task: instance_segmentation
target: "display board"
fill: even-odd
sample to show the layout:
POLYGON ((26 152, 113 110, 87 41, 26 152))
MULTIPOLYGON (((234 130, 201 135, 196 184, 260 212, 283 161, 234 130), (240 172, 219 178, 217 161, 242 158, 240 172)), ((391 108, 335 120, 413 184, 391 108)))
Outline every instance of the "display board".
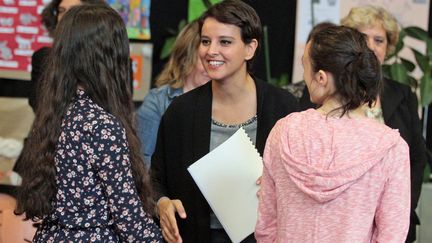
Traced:
MULTIPOLYGON (((31 57, 34 52, 44 46, 51 46, 52 40, 49 36, 48 32, 41 23, 41 14, 45 6, 51 2, 51 0, 0 0, 0 79, 14 80, 18 83, 30 80, 31 66, 31 57)), ((150 0, 108 0, 109 4, 118 11, 127 26, 128 36, 131 40, 131 58, 133 62, 134 78, 134 100, 139 101, 143 99, 144 95, 150 87, 152 44, 148 43, 150 36, 149 14, 150 10, 150 0)))
POLYGON ((150 40, 151 35, 150 32, 150 25, 149 21, 150 11, 150 0, 107 0, 111 7, 117 10, 123 19, 127 27, 128 35, 129 39, 144 40, 150 40))
POLYGON ((150 43, 130 43, 131 51, 130 55, 132 60, 133 80, 133 101, 142 101, 147 93, 150 87, 151 80, 152 60, 153 45, 150 43))
POLYGON ((46 2, 50 2, 45 0, 0 0, 0 77, 3 78, 26 80, 30 80, 31 62, 31 57, 34 51, 44 46, 49 46, 52 41, 48 34, 48 32, 40 23, 40 15, 46 2))

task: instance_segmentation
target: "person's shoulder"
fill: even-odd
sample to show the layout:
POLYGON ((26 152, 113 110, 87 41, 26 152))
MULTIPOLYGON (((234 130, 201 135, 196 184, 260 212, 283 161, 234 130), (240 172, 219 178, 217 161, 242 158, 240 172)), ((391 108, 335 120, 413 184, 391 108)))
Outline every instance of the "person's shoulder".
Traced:
POLYGON ((46 54, 50 52, 52 48, 50 47, 44 46, 46 47, 42 47, 35 51, 34 54, 46 54))
MULTIPOLYGON (((400 83, 396 81, 388 79, 384 79, 384 87, 382 93, 381 92, 382 103, 386 103, 390 104, 395 107, 399 107, 400 105, 407 104, 413 104, 418 102, 418 99, 416 95, 411 89, 411 87, 405 84, 400 83)), ((385 107, 390 108, 388 105, 385 107)))
POLYGON ((406 94, 410 92, 412 92, 410 86, 407 85, 396 81, 394 80, 385 78, 384 81, 384 91, 382 92, 397 92, 406 94))
POLYGON ((168 96, 173 93, 177 93, 181 94, 182 93, 182 89, 180 88, 173 88, 167 84, 166 84, 159 87, 151 88, 146 96, 146 97, 157 96, 157 97, 162 96, 168 96))
POLYGON ((256 79, 256 83, 258 87, 258 89, 263 89, 264 92, 271 97, 273 97, 277 99, 286 99, 291 101, 296 102, 297 99, 288 91, 287 90, 264 81, 260 79, 256 79))
POLYGON ((276 112, 281 112, 284 114, 288 114, 292 112, 298 111, 300 110, 298 101, 291 93, 286 90, 268 83, 260 80, 256 80, 258 96, 259 98, 261 95, 264 104, 267 110, 272 110, 276 112))
POLYGON ((165 119, 170 119, 177 120, 184 117, 184 118, 189 119, 188 115, 192 114, 196 109, 197 106, 203 107, 207 105, 211 106, 211 82, 198 87, 183 94, 179 96, 175 97, 167 109, 164 114, 165 119))
POLYGON ((301 124, 307 122, 305 121, 315 120, 318 122, 324 119, 323 116, 315 109, 312 108, 302 111, 293 112, 289 114, 281 120, 285 120, 285 122, 291 124, 294 128, 298 126, 295 124, 301 124))
POLYGON ((74 120, 78 122, 81 120, 83 125, 84 132, 88 132, 93 133, 101 130, 102 129, 120 130, 124 128, 123 127, 120 121, 112 114, 108 112, 102 107, 96 103, 89 97, 83 97, 76 99, 72 109, 76 110, 74 120))
POLYGON ((290 131, 290 133, 296 133, 301 132, 302 128, 307 130, 307 124, 313 121, 316 123, 318 123, 322 121, 322 117, 321 116, 316 110, 312 108, 304 111, 298 111, 292 112, 283 117, 277 121, 274 127, 275 130, 284 131, 290 131))
POLYGON ((304 91, 307 90, 306 85, 304 80, 302 80, 302 81, 294 83, 290 83, 282 87, 286 90, 295 96, 297 99, 302 99, 300 98, 304 95, 304 91))
POLYGON ((32 59, 35 60, 40 60, 46 58, 51 50, 51 47, 43 47, 35 51, 32 55, 32 59))
POLYGON ((172 106, 190 106, 191 102, 195 102, 198 98, 199 97, 203 95, 211 95, 211 82, 207 83, 187 92, 175 98, 172 103, 172 106))
POLYGON ((157 100, 163 98, 168 97, 168 95, 169 85, 163 85, 163 86, 150 89, 143 99, 143 104, 147 102, 152 102, 150 101, 157 100))

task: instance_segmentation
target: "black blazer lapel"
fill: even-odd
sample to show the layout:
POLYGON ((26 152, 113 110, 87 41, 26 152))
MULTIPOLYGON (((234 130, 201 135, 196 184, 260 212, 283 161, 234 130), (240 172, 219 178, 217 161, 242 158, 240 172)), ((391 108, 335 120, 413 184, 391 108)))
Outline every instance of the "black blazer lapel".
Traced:
POLYGON ((392 116, 403 98, 403 94, 401 94, 397 88, 393 85, 392 84, 390 80, 384 79, 384 85, 383 90, 380 96, 381 108, 382 108, 383 116, 386 125, 387 124, 388 124, 392 116))
POLYGON ((268 133, 267 135, 266 129, 262 129, 266 127, 266 126, 263 114, 265 108, 264 105, 265 96, 267 95, 267 87, 263 82, 258 80, 255 77, 254 79, 256 87, 257 103, 257 126, 256 143, 256 147, 258 151, 264 151, 265 143, 268 133))
POLYGON ((210 81, 204 85, 200 88, 200 92, 198 92, 195 100, 196 104, 190 104, 194 106, 193 115, 190 119, 193 124, 192 131, 192 140, 191 148, 193 151, 193 159, 195 160, 190 162, 192 163, 209 153, 211 125, 212 98, 212 90, 211 85, 212 81, 210 81))

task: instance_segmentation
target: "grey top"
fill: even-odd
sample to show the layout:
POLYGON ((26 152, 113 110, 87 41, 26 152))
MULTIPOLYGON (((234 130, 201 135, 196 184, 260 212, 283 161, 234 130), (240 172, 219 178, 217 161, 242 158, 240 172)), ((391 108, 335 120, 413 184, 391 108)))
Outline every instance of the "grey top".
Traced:
MULTIPOLYGON (((241 124, 229 125, 221 123, 212 119, 211 129, 210 142, 210 151, 211 151, 224 142, 230 137, 241 127, 244 129, 254 145, 255 145, 256 141, 257 121, 256 115, 245 122, 241 124)), ((212 211, 210 214, 210 229, 219 229, 223 228, 216 216, 212 211)))

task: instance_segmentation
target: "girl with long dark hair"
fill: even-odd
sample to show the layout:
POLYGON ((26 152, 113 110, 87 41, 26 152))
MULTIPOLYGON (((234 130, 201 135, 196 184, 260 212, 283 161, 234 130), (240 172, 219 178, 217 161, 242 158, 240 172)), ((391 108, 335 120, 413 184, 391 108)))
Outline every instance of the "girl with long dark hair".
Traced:
POLYGON ((55 30, 53 48, 49 58, 48 69, 41 81, 41 93, 34 123, 21 159, 25 169, 22 173, 23 181, 19 191, 16 213, 21 214, 25 213, 27 219, 42 220, 33 241, 38 242, 82 241, 119 242, 159 242, 161 238, 160 230, 151 218, 153 207, 149 178, 140 155, 140 145, 132 123, 133 104, 131 99, 129 45, 125 25, 115 10, 104 4, 73 6, 62 18, 55 30))

